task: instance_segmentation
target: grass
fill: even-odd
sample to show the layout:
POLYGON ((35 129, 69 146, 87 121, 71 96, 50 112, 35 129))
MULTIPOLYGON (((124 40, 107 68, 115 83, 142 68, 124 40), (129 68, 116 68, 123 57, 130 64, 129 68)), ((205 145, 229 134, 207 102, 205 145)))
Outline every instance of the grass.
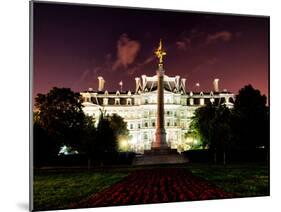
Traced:
POLYGON ((225 165, 227 166, 219 165, 208 165, 196 164, 192 164, 187 167, 195 175, 204 178, 210 181, 225 191, 234 193, 238 197, 264 196, 269 196, 269 170, 268 166, 264 165, 255 164, 235 165, 225 165))
MULTIPOLYGON (((150 169, 164 167, 184 167, 181 165, 168 165, 164 166, 136 167, 120 167, 104 170, 87 171, 79 170, 75 171, 65 170, 56 171, 46 170, 36 171, 34 177, 34 209, 38 210, 61 209, 68 208, 71 203, 75 203, 106 188, 122 179, 132 171, 142 169, 150 169)), ((183 165, 195 175, 203 178, 211 182, 225 191, 233 193, 238 197, 263 196, 269 195, 269 168, 265 165, 254 164, 236 165, 229 165, 225 166, 219 165, 195 164, 183 165)))
POLYGON ((34 177, 34 209, 38 210, 61 209, 69 207, 70 203, 79 201, 84 198, 88 196, 96 193, 117 182, 126 176, 127 176, 127 172, 91 172, 83 171, 71 173, 67 172, 48 172, 44 172, 36 173, 34 177))

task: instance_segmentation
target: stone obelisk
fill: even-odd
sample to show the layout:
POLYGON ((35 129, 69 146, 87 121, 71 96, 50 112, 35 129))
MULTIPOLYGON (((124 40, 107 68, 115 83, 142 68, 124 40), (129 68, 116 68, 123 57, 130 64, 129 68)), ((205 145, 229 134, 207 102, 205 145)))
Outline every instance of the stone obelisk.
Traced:
POLYGON ((156 72, 157 74, 157 81, 158 79, 157 86, 157 118, 156 127, 155 140, 152 144, 152 148, 153 150, 157 150, 168 149, 168 146, 166 140, 165 122, 164 117, 164 74, 165 72, 163 66, 163 58, 166 54, 166 53, 163 49, 162 45, 162 41, 160 40, 159 46, 157 50, 154 52, 158 59, 159 59, 158 68, 156 72))
POLYGON ((166 136, 164 116, 165 115, 164 108, 164 77, 163 58, 166 54, 162 47, 162 41, 160 40, 158 49, 154 52, 158 59, 159 59, 158 68, 156 72, 158 81, 157 86, 157 119, 156 128, 155 139, 152 143, 151 150, 144 150, 144 155, 140 156, 134 158, 133 165, 144 165, 165 164, 178 164, 187 163, 188 159, 183 155, 178 154, 177 149, 171 149, 168 145, 166 141, 166 136))

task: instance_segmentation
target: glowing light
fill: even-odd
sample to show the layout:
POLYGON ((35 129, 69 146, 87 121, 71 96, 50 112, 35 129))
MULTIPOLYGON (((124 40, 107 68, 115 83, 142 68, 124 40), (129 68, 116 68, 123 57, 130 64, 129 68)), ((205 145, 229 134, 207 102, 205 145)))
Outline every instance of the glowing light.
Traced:
POLYGON ((76 154, 80 153, 76 150, 74 150, 70 147, 65 145, 61 147, 59 152, 58 155, 70 155, 76 154))
POLYGON ((118 146, 120 151, 128 151, 129 147, 129 143, 127 138, 120 138, 118 142, 118 146))

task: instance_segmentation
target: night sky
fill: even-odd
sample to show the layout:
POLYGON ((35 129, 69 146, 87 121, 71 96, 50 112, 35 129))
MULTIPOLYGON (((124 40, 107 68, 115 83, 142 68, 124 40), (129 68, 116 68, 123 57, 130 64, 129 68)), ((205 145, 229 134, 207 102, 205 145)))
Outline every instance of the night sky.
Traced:
POLYGON ((198 91, 194 84, 200 82, 200 90, 207 91, 212 90, 212 82, 214 78, 220 78, 220 89, 226 89, 235 93, 246 84, 251 84, 268 97, 268 59, 269 19, 264 17, 223 15, 208 14, 204 13, 174 12, 132 9, 110 8, 91 6, 42 3, 34 3, 34 96, 38 93, 47 93, 53 86, 62 87, 69 87, 75 91, 84 91, 90 87, 96 90, 98 86, 97 78, 100 74, 106 80, 105 87, 107 91, 114 91, 119 88, 118 82, 123 81, 123 90, 135 91, 135 78, 145 74, 149 76, 156 75, 157 61, 153 53, 161 37, 168 56, 164 57, 164 66, 167 76, 173 76, 178 75, 187 78, 187 90, 198 91))

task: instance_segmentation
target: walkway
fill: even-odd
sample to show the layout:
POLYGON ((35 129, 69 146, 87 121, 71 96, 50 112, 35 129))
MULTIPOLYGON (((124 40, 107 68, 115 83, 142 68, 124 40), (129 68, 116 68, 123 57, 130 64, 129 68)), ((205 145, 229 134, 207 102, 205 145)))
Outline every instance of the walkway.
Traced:
POLYGON ((182 201, 202 200, 224 198, 230 198, 232 195, 223 191, 204 179, 195 176, 186 169, 180 168, 160 168, 156 169, 151 169, 134 171, 127 177, 118 183, 115 184, 103 191, 86 199, 73 207, 99 207, 104 206, 127 205, 138 204, 159 203, 182 201))

